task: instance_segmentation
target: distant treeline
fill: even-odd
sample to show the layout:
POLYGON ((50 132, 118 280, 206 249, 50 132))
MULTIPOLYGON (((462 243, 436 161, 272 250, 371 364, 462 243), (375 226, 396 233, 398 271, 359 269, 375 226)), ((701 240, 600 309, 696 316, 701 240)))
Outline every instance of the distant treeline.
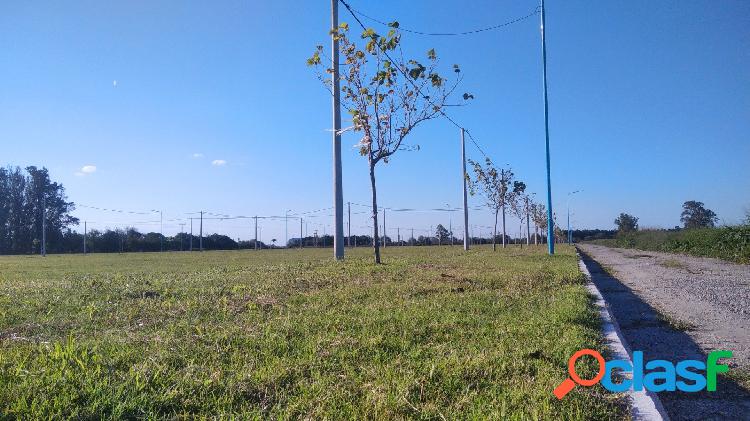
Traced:
POLYGON ((590 229, 585 229, 583 230, 572 230, 572 234, 573 242, 589 241, 603 239, 610 239, 614 238, 617 234, 617 230, 590 229))
MULTIPOLYGON (((86 236, 86 251, 99 253, 124 252, 144 252, 200 250, 201 246, 203 250, 226 250, 255 248, 255 241, 237 241, 226 235, 216 234, 207 235, 202 238, 185 233, 181 233, 171 237, 163 236, 156 232, 141 233, 135 228, 112 230, 89 230, 86 236)), ((59 252, 70 253, 83 253, 83 233, 68 231, 64 235, 64 248, 59 252)), ((258 241, 258 248, 269 248, 265 243, 258 241)))

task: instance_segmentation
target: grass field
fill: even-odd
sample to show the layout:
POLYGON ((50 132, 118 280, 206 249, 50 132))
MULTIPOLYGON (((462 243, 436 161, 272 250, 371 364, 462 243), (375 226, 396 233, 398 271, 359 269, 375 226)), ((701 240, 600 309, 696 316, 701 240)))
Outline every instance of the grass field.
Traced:
MULTIPOLYGON (((330 261, 331 250, 295 250, 132 254, 0 257, 0 411, 4 417, 153 418, 236 416, 240 418, 390 418, 601 419, 625 416, 619 400, 599 386, 576 389, 560 402, 550 392, 565 377, 568 357, 582 347, 600 347, 599 322, 588 297, 572 249, 563 246, 556 257, 545 256, 543 247, 492 252, 488 247, 463 253, 459 247, 385 248, 383 266, 372 265, 369 249, 352 250, 343 264, 330 261)), ((592 377, 593 367, 584 366, 578 373, 592 377)))

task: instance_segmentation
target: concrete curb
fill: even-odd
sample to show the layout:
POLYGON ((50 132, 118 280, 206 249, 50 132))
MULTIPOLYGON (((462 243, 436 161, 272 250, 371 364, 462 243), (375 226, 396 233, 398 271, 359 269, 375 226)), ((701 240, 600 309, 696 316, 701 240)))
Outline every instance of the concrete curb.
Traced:
MULTIPOLYGON (((591 275, 579 252, 577 252, 580 270, 587 278, 587 289, 595 298, 595 303, 602 321, 602 332, 615 359, 626 360, 632 364, 632 351, 627 344, 616 321, 610 313, 608 306, 601 293, 593 282, 591 275)), ((662 420, 669 421, 669 418, 661 402, 656 394, 644 390, 640 391, 629 390, 625 392, 630 399, 631 405, 630 413, 633 420, 639 420, 658 421, 662 420)))

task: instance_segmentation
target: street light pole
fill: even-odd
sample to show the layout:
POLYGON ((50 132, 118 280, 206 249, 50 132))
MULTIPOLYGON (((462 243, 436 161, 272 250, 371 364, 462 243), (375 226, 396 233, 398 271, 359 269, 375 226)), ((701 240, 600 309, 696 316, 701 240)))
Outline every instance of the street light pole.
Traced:
POLYGON ((570 225, 570 204, 571 196, 578 193, 584 191, 582 190, 575 190, 577 191, 569 192, 567 195, 567 230, 568 244, 571 245, 572 243, 572 233, 570 225))
POLYGON ((541 0, 541 32, 542 44, 543 66, 543 80, 544 102, 545 136, 546 158, 547 182, 547 216, 548 222, 547 226, 548 244, 548 254, 554 255, 554 227, 552 203, 551 178, 549 136, 548 101, 547 84, 547 69, 546 46, 545 28, 546 10, 544 4, 544 0, 541 0))

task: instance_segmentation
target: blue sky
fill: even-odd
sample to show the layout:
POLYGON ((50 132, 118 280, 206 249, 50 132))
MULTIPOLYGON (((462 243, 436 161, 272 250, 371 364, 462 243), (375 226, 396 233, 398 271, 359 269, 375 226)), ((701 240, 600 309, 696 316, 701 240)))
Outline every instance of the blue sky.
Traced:
MULTIPOLYGON (((179 220, 198 210, 235 215, 281 215, 288 209, 298 212, 331 207, 330 98, 304 62, 318 43, 328 45, 329 1, 259 1, 173 2, 159 1, 35 3, 8 0, 0 5, 0 126, 1 164, 46 166, 54 179, 63 183, 71 200, 81 204, 138 211, 164 210, 165 234, 179 231, 179 220)), ((641 226, 665 227, 677 225, 682 201, 703 200, 726 224, 739 221, 750 202, 747 161, 750 156, 750 84, 747 79, 750 66, 750 3, 742 0, 636 0, 627 2, 553 1, 547 3, 550 113, 554 205, 562 217, 567 191, 584 189, 572 202, 574 226, 609 228, 622 210, 640 217, 641 226)), ((537 16, 499 30, 463 37, 402 36, 407 51, 417 56, 434 46, 446 67, 459 62, 465 78, 462 89, 477 97, 468 107, 451 111, 456 120, 471 130, 485 151, 499 164, 508 163, 539 197, 545 193, 543 116, 539 22, 537 16)), ((446 121, 432 121, 417 129, 410 142, 421 146, 420 152, 403 152, 378 170, 380 204, 390 207, 427 209, 461 204, 459 131, 446 121)), ((495 25, 527 14, 537 6, 536 1, 473 0, 447 3, 350 0, 355 8, 384 20, 400 20, 402 27, 428 31, 460 31, 495 25)), ((369 189, 366 161, 352 147, 358 139, 349 133, 343 140, 345 201, 368 203, 369 189)), ((100 228, 135 224, 143 229, 154 229, 158 215, 124 215, 80 208, 74 214, 100 228)), ((426 229, 449 219, 444 211, 388 214, 387 227, 426 229)), ((209 221, 204 229, 250 238, 251 221, 209 221)), ((262 237, 284 239, 283 221, 262 221, 262 237)), ((319 212, 306 229, 331 232, 329 213, 319 212)), ((367 217, 354 205, 353 232, 366 232, 367 217)), ((487 227, 492 219, 487 212, 473 212, 470 223, 487 227)), ((482 158, 477 150, 467 144, 469 157, 482 158)), ((355 23, 342 7, 340 21, 355 23)))

